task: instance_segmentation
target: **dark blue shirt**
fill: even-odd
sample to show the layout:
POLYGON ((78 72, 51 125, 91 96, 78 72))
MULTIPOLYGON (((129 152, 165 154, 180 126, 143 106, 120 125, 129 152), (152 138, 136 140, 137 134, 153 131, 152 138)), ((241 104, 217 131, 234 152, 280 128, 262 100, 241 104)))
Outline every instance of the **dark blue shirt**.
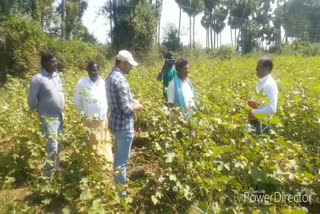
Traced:
POLYGON ((118 67, 114 67, 111 72, 108 76, 106 80, 106 86, 107 100, 110 113, 109 122, 109 127, 113 132, 126 131, 124 130, 134 131, 134 116, 133 99, 130 88, 128 82, 123 73, 118 67))

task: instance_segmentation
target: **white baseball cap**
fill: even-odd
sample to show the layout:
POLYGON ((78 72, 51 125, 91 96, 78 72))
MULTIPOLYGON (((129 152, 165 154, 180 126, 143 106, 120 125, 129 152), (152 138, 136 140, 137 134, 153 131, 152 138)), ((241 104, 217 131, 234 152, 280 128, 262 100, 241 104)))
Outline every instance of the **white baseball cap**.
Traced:
POLYGON ((138 66, 138 63, 134 60, 132 55, 129 51, 125 50, 121 50, 116 57, 116 59, 120 60, 121 61, 125 61, 129 62, 132 66, 138 66))

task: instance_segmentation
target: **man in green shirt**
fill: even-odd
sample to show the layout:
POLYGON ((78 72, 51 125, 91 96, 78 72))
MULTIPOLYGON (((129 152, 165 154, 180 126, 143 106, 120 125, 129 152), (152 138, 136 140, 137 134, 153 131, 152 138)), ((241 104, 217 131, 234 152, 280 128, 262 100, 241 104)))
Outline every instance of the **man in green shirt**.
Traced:
POLYGON ((169 83, 174 77, 176 74, 176 68, 174 64, 175 62, 173 55, 171 52, 167 52, 165 55, 165 62, 160 73, 158 74, 157 79, 158 81, 162 81, 163 79, 163 95, 166 100, 167 100, 167 90, 169 83))

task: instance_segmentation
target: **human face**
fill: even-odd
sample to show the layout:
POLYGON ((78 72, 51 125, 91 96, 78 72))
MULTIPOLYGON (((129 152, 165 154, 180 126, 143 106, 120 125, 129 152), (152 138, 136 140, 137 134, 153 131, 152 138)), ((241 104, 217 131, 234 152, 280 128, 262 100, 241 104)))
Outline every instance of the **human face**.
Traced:
POLYGON ((122 69, 120 69, 124 72, 122 73, 129 74, 133 67, 130 63, 126 61, 122 61, 122 69))
POLYGON ((165 61, 166 66, 168 67, 172 67, 174 65, 175 61, 173 58, 167 58, 165 61))
POLYGON ((260 79, 269 74, 270 73, 271 73, 267 67, 263 67, 263 61, 260 60, 257 65, 256 69, 256 73, 257 75, 260 79))
POLYGON ((89 67, 87 71, 88 71, 88 74, 91 80, 94 82, 97 80, 100 74, 97 64, 93 64, 95 65, 89 67))
POLYGON ((182 81, 186 79, 188 76, 189 68, 189 64, 187 64, 179 70, 179 76, 182 81))
POLYGON ((57 61, 56 57, 54 57, 50 59, 47 64, 45 68, 46 69, 48 73, 52 73, 56 71, 57 67, 57 61))

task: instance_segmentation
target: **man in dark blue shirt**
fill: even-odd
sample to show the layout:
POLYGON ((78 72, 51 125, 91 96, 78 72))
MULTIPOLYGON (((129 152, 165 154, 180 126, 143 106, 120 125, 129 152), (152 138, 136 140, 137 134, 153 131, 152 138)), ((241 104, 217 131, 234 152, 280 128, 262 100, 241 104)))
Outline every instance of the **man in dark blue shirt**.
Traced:
POLYGON ((106 80, 106 86, 107 100, 110 113, 109 123, 109 127, 113 133, 115 138, 115 142, 116 148, 115 154, 114 169, 116 172, 120 167, 120 172, 115 178, 115 184, 126 184, 126 171, 130 155, 131 147, 134 135, 134 111, 140 111, 144 108, 139 102, 134 100, 127 80, 124 74, 129 74, 129 73, 133 66, 137 66, 138 64, 133 58, 132 54, 124 49, 118 53, 116 60, 115 66, 109 75, 106 80))

